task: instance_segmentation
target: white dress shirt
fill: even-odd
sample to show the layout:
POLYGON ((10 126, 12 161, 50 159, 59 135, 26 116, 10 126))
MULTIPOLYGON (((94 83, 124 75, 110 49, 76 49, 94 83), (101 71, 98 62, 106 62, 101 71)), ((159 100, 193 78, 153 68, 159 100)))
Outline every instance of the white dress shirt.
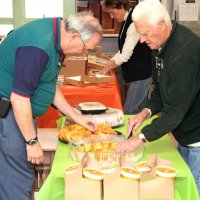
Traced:
MULTIPOLYGON (((123 63, 128 61, 132 54, 135 47, 139 40, 139 34, 137 33, 133 22, 132 22, 127 30, 125 42, 123 46, 122 53, 120 53, 120 51, 117 52, 112 59, 116 61, 114 62, 119 66, 123 63)), ((127 11, 124 17, 124 21, 126 21, 127 18, 130 11, 129 9, 129 12, 127 11)), ((123 29, 122 32, 123 34, 123 29)))

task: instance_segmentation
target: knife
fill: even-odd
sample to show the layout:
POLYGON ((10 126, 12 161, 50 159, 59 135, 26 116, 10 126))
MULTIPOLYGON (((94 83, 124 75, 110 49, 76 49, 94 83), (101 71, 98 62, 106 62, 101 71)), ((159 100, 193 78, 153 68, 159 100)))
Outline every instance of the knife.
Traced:
POLYGON ((134 135, 135 131, 131 131, 130 135, 126 138, 129 139, 134 135))

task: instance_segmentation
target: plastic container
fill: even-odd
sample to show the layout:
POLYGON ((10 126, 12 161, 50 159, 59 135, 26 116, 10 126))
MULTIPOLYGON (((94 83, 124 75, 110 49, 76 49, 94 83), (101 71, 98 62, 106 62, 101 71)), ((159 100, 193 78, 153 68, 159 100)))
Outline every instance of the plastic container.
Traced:
POLYGON ((87 167, 83 169, 83 175, 87 178, 94 180, 102 180, 103 178, 103 174, 104 176, 103 172, 95 168, 87 167))
POLYGON ((118 165, 119 164, 114 162, 112 163, 107 163, 100 165, 99 169, 105 174, 109 174, 116 170, 116 169, 118 165))
POLYGON ((71 174, 77 171, 79 166, 79 164, 74 164, 69 166, 65 169, 65 173, 68 174, 66 175, 71 174))
POLYGON ((73 140, 69 145, 71 151, 70 152, 73 159, 79 162, 81 162, 82 158, 86 155, 87 152, 89 158, 99 162, 102 163, 114 162, 118 162, 119 158, 119 155, 116 155, 114 152, 117 146, 120 141, 124 140, 124 136, 116 136, 114 137, 109 135, 106 137, 96 137, 94 136, 93 138, 85 139, 73 142, 73 140))
POLYGON ((143 144, 142 146, 138 147, 137 149, 132 152, 123 154, 122 155, 126 161, 135 163, 136 162, 141 159, 143 154, 144 148, 143 144))
POLYGON ((139 181, 141 174, 142 174, 141 171, 138 170, 138 169, 130 167, 121 167, 121 175, 126 178, 129 178, 134 180, 139 181))
POLYGON ((117 154, 113 152, 115 151, 107 152, 103 151, 105 152, 88 152, 88 155, 89 159, 96 161, 94 162, 98 162, 101 164, 99 165, 106 164, 113 164, 118 163, 120 158, 120 154, 117 154))
POLYGON ((145 173, 151 171, 151 168, 145 160, 144 162, 140 162, 135 164, 137 169, 139 170, 143 173, 145 173))
POLYGON ((161 176, 159 177, 170 178, 175 178, 176 176, 176 169, 168 166, 156 166, 155 169, 156 175, 161 176))

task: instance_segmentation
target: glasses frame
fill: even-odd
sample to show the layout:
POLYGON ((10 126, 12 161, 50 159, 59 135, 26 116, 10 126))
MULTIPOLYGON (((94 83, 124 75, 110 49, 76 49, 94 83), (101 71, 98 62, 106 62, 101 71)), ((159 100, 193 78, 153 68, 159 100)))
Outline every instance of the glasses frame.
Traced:
POLYGON ((86 47, 86 45, 82 38, 80 33, 79 32, 80 38, 80 39, 83 45, 82 49, 82 53, 85 57, 86 56, 88 55, 88 51, 86 47))

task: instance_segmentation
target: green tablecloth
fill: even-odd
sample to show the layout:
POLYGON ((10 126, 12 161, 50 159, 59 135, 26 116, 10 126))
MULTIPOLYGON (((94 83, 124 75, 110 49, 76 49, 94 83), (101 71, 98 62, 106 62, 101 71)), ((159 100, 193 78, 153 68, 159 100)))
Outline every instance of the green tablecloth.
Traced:
MULTIPOLYGON (((159 155, 162 159, 166 159, 172 161, 172 166, 177 169, 177 176, 175 180, 175 200, 199 200, 199 196, 192 174, 175 147, 172 142, 168 135, 167 135, 156 141, 145 144, 145 148, 143 156, 141 161, 148 160, 151 155, 155 154, 159 155)), ((70 152, 68 145, 63 143, 59 141, 57 147, 51 171, 49 175, 45 181, 37 196, 37 200, 65 200, 64 189, 64 169, 71 164, 75 163, 77 162, 71 159, 70 152)), ((128 116, 125 116, 125 123, 126 124, 116 129, 122 132, 126 132, 127 122, 128 116)), ((149 118, 151 119, 146 120, 142 127, 151 122, 153 118, 149 118)))

